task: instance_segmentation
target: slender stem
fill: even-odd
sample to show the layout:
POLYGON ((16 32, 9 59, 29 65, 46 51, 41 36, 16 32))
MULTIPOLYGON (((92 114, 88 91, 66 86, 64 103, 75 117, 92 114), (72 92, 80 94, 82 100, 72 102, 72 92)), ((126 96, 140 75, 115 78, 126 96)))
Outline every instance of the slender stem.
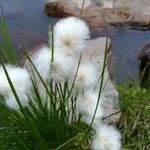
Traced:
POLYGON ((51 28, 51 37, 52 35, 51 41, 52 39, 51 44, 52 44, 51 51, 51 62, 54 62, 54 36, 53 25, 51 28))
POLYGON ((82 6, 80 14, 80 18, 82 18, 84 8, 85 2, 85 0, 83 0, 82 6))
POLYGON ((102 120, 105 120, 117 114, 121 113, 121 110, 116 112, 112 114, 110 114, 110 115, 103 118, 102 120))
POLYGON ((80 65, 82 57, 82 53, 81 51, 79 60, 78 64, 74 78, 72 83, 71 88, 66 98, 67 100, 69 98, 72 93, 76 79, 80 65))
POLYGON ((106 58, 107 60, 106 56, 107 58, 106 52, 107 54, 108 42, 108 36, 107 36, 105 48, 104 61, 103 65, 102 76, 100 86, 98 98, 97 103, 93 117, 89 128, 90 129, 94 121, 98 107, 100 100, 101 95, 103 86, 104 77, 106 64, 106 58))

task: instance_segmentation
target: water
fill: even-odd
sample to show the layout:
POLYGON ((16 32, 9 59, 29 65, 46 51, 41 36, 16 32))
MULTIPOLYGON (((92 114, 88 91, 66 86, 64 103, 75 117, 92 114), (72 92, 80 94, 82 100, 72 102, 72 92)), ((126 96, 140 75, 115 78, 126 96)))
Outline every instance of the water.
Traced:
POLYGON ((126 78, 133 80, 138 79, 139 60, 139 55, 141 52, 141 50, 145 43, 146 43, 150 42, 150 31, 143 31, 131 30, 127 29, 129 30, 123 30, 117 31, 115 35, 112 35, 112 43, 113 43, 112 47, 113 53, 115 57, 116 60, 115 61, 114 67, 116 71, 116 77, 115 77, 117 81, 121 81, 126 80, 126 78))
POLYGON ((1 0, 2 2, 3 10, 7 21, 9 32, 11 36, 15 46, 16 47, 18 51, 20 46, 21 45, 25 45, 29 48, 31 49, 39 45, 47 42, 47 35, 48 27, 50 23, 52 24, 54 23, 56 19, 52 19, 46 16, 43 12, 45 1, 43 0, 1 0))
MULTIPOLYGON (((46 16, 43 12, 45 1, 43 0, 29 0, 1 0, 2 2, 4 14, 5 14, 8 26, 8 28, 14 44, 19 54, 21 51, 19 47, 21 47, 21 45, 25 46, 29 49, 33 49, 47 42, 47 33, 49 24, 54 24, 58 19, 53 19, 46 16)), ((111 73, 116 81, 119 83, 123 82, 127 80, 137 80, 138 76, 138 68, 139 62, 138 57, 142 47, 145 43, 150 42, 150 31, 143 31, 133 30, 125 28, 107 28, 99 30, 93 31, 91 33, 92 39, 97 37, 106 35, 107 31, 112 43, 112 61, 109 66, 111 73)))
POLYGON ((110 70, 113 75, 114 78, 118 83, 123 82, 129 80, 136 80, 138 79, 139 59, 139 55, 141 52, 142 48, 146 43, 150 42, 150 31, 135 30, 127 28, 108 28, 104 29, 95 31, 92 33, 92 37, 95 38, 99 36, 105 36, 107 32, 110 38, 111 38, 112 46, 112 63, 110 63, 110 70))

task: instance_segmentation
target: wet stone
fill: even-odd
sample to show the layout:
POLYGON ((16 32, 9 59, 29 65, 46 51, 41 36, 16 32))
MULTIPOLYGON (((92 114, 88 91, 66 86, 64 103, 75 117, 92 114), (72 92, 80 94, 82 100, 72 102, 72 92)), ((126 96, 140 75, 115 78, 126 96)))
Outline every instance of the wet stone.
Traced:
MULTIPOLYGON (((150 27, 150 1, 148 0, 142 0, 144 1, 138 0, 134 0, 136 1, 130 0, 125 0, 127 1, 121 0, 114 0, 116 1, 110 0, 86 0, 85 3, 83 12, 82 17, 92 28, 96 28, 105 27, 113 24, 114 25, 120 24, 124 25, 145 26, 150 27)), ((44 11, 48 16, 53 17, 58 17, 62 18, 68 16, 73 16, 80 17, 80 14, 82 7, 83 0, 47 0, 47 4, 45 6, 44 11)))

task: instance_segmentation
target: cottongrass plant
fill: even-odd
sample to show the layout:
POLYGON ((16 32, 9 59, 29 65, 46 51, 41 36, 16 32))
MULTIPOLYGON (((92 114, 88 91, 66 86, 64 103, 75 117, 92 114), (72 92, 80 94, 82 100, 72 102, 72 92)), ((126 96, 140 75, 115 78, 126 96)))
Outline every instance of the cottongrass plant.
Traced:
POLYGON ((92 143, 91 148, 95 150, 120 150, 121 148, 121 137, 120 133, 117 129, 112 126, 105 125, 101 124, 100 126, 96 128, 96 134, 94 138, 92 143))
POLYGON ((10 135, 1 141, 9 141, 8 144, 1 144, 4 149, 14 148, 15 149, 22 147, 22 149, 38 149, 42 150, 57 149, 87 149, 86 147, 90 148, 90 142, 93 138, 91 149, 96 150, 98 146, 106 148, 101 150, 109 149, 113 150, 113 146, 116 145, 116 150, 120 150, 120 141, 121 137, 118 131, 107 125, 102 125, 102 119, 104 116, 106 110, 104 110, 102 105, 103 91, 103 83, 106 65, 106 51, 108 48, 108 40, 107 38, 102 70, 98 71, 97 65, 89 59, 85 60, 82 60, 82 53, 85 49, 86 43, 90 36, 89 33, 89 29, 85 22, 80 19, 74 17, 70 17, 58 21, 52 30, 52 34, 49 33, 49 43, 50 47, 44 46, 37 52, 30 57, 27 52, 24 52, 27 59, 23 69, 5 64, 1 57, 2 68, 4 70, 0 72, 3 81, 0 90, 1 95, 3 100, 0 104, 1 115, 0 124, 3 127, 2 130, 5 135, 10 129, 10 135), (98 137, 106 137, 106 141, 98 137), (94 131, 97 137, 92 137, 94 131), (113 139, 115 135, 119 136, 113 139), (100 86, 96 86, 99 82, 100 86), (107 145, 105 147, 105 141, 107 145))
MULTIPOLYGON (((22 106, 26 106, 27 105, 29 100, 27 94, 27 93, 29 94, 31 88, 32 82, 31 84, 30 76, 27 70, 22 68, 10 65, 5 65, 7 71, 8 71, 10 78, 11 82, 12 82, 15 89, 17 93, 19 98, 20 98, 20 103, 21 101, 22 106)), ((14 110, 19 110, 19 107, 12 91, 10 86, 6 75, 4 71, 2 66, 0 66, 0 95, 2 95, 6 100, 6 104, 11 108, 16 109, 14 110)))

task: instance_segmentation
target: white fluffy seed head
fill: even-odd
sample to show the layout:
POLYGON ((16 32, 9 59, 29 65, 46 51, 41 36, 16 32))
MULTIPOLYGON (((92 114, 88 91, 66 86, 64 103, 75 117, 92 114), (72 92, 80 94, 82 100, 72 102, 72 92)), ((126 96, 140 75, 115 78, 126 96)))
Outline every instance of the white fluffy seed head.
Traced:
MULTIPOLYGON (((81 113, 84 117, 85 115, 85 119, 89 118, 94 116, 94 113, 97 105, 98 97, 98 93, 94 92, 91 92, 89 91, 83 95, 79 96, 77 100, 77 108, 79 113, 81 113)), ((103 116, 103 109, 101 105, 101 101, 99 101, 99 103, 95 117, 97 119, 101 119, 103 116)))
MULTIPOLYGON (((63 82, 67 80, 69 75, 71 74, 74 69, 76 63, 75 63, 73 58, 69 57, 67 57, 64 55, 60 53, 55 52, 54 55, 54 60, 55 61, 51 62, 51 50, 47 47, 43 47, 31 57, 32 61, 37 69, 41 76, 44 81, 54 80, 56 82, 63 82)), ((35 76, 38 78, 38 76, 36 72, 34 71, 33 70, 35 76)), ((27 69, 28 67, 30 71, 32 67, 31 68, 27 63, 27 69)))
POLYGON ((78 70, 74 86, 77 89, 82 89, 86 90, 87 89, 91 89, 95 87, 98 81, 99 76, 97 68, 94 64, 90 62, 86 62, 86 63, 80 65, 78 70))
MULTIPOLYGON (((5 65, 5 66, 10 78, 17 93, 23 93, 21 94, 28 93, 30 91, 32 83, 31 85, 31 83, 30 76, 27 70, 25 69, 19 68, 21 67, 17 67, 10 65, 5 65)), ((1 65, 0 67, 0 95, 4 96, 5 97, 10 97, 8 96, 12 95, 12 91, 11 89, 5 73, 1 65)))
MULTIPOLYGON (((50 76, 49 74, 50 66, 51 56, 50 52, 51 53, 49 48, 45 46, 44 45, 41 49, 32 55, 31 54, 31 59, 37 70, 41 76, 44 81, 48 80, 49 76, 50 76)), ((39 79, 39 78, 35 70, 30 62, 28 62, 28 59, 26 63, 27 64, 25 64, 27 68, 30 71, 28 72, 34 73, 34 77, 35 75, 37 82, 39 79)))
MULTIPOLYGON (((15 95, 10 95, 12 96, 9 96, 5 99, 6 103, 6 105, 10 108, 15 110, 18 111, 20 110, 20 108, 16 99, 14 96, 15 95)), ((27 95, 22 93, 17 93, 18 96, 21 104, 22 106, 23 107, 28 106, 29 100, 27 95)))
POLYGON ((81 51, 84 49, 86 41, 90 37, 89 34, 89 29, 85 22, 80 19, 79 19, 75 17, 68 17, 68 18, 58 21, 54 28, 54 41, 55 48, 66 55, 72 55, 70 56, 80 55, 81 51))
POLYGON ((68 56, 67 58, 65 55, 59 53, 55 53, 54 56, 54 61, 51 65, 51 71, 50 73, 51 79, 58 83, 60 83, 66 81, 72 73, 76 67, 76 62, 73 58, 68 56))
POLYGON ((121 150, 121 135, 119 131, 115 128, 113 126, 109 126, 105 124, 101 125, 96 128, 96 134, 93 140, 91 147, 92 150, 121 150))

